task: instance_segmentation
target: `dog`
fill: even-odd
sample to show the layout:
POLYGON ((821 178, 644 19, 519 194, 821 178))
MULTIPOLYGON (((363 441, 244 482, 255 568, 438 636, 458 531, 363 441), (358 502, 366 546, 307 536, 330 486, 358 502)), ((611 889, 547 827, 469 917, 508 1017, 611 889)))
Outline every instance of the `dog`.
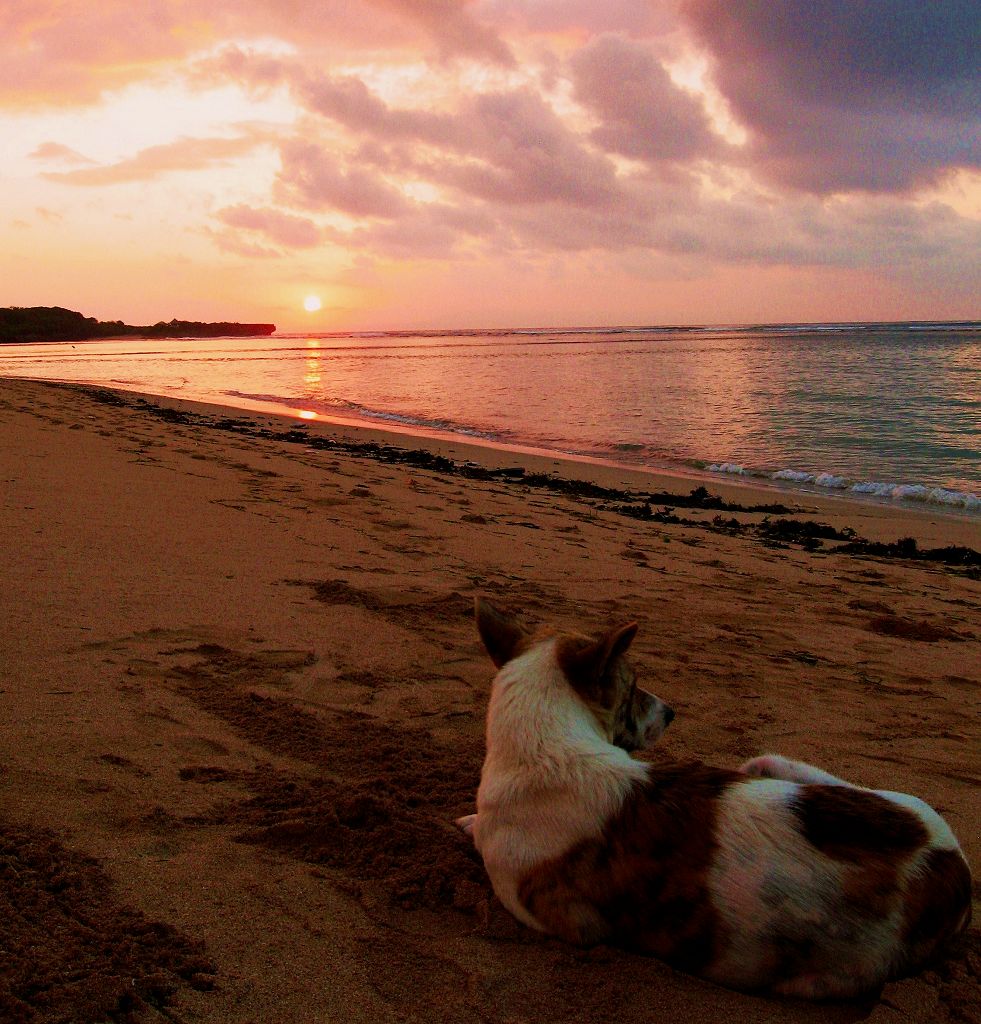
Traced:
POLYGON ((639 688, 625 655, 639 627, 631 622, 593 639, 575 634, 532 636, 512 617, 478 598, 475 623, 496 668, 486 722, 486 756, 477 795, 477 812, 455 822, 475 842, 498 899, 524 925, 579 945, 610 943, 657 957, 676 967, 728 987, 814 999, 850 998, 878 990, 884 982, 916 971, 971 920, 970 869, 948 824, 922 800, 905 794, 860 788, 809 765, 774 755, 758 756, 735 771, 694 763, 658 767, 630 755, 653 743, 669 725, 674 713, 661 699, 639 688))

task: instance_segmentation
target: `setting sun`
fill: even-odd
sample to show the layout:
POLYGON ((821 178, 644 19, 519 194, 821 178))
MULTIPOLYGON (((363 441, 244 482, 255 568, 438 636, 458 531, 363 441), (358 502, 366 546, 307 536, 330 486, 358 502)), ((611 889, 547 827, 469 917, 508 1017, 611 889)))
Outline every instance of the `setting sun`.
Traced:
POLYGON ((315 312, 321 309, 322 305, 321 299, 315 295, 308 295, 303 301, 303 306, 306 311, 311 312, 315 312))

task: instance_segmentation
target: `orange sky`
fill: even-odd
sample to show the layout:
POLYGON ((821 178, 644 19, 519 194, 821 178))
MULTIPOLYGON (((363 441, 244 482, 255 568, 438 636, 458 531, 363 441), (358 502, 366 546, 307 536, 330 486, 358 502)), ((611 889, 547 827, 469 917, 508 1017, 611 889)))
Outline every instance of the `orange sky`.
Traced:
POLYGON ((981 318, 981 199, 976 4, 862 0, 845 4, 712 0, 285 0, 0 0, 0 128, 4 200, 0 208, 0 305, 64 305, 98 317, 140 323, 172 318, 275 321, 282 330, 959 318, 981 318), (304 310, 308 295, 321 299, 319 311, 304 310))

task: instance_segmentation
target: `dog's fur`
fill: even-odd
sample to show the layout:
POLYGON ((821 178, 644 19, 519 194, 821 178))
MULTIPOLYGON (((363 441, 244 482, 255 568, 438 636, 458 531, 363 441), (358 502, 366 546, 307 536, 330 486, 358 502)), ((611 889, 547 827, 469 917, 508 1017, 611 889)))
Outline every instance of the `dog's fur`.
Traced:
POLYGON ((477 798, 477 812, 456 823, 474 838, 498 898, 524 924, 580 945, 607 941, 657 956, 681 968, 727 986, 815 998, 849 997, 870 991, 923 965, 946 939, 968 925, 971 911, 971 874, 951 830, 937 813, 915 796, 857 788, 814 767, 772 755, 756 758, 734 771, 694 763, 658 768, 629 756, 661 735, 674 714, 661 700, 638 688, 624 656, 638 627, 631 623, 594 640, 569 634, 534 639, 513 619, 478 599, 476 624, 497 672, 487 718, 487 751, 477 798))

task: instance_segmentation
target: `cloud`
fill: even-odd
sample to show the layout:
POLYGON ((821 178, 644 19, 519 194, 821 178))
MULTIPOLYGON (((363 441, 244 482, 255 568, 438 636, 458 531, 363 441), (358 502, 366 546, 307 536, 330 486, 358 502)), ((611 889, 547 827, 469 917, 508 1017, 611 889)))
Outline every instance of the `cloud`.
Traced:
MULTIPOLYGON (((360 155, 388 173, 419 176, 438 186, 448 186, 475 199, 509 203, 557 202, 593 206, 610 202, 617 190, 615 165, 566 124, 547 101, 531 87, 481 92, 460 98, 454 111, 437 111, 388 105, 357 76, 310 72, 298 60, 263 57, 232 48, 208 64, 211 72, 228 74, 249 87, 285 84, 305 109, 347 130, 361 140, 360 155)), ((362 168, 344 169, 344 154, 309 141, 297 140, 281 148, 283 160, 281 183, 306 205, 335 208, 354 215, 394 217, 408 209, 402 194, 362 168)))
POLYGON ((559 113, 533 86, 471 93, 443 111, 392 106, 358 77, 311 71, 295 58, 266 59, 239 52, 221 57, 239 81, 286 84, 313 119, 304 125, 305 136, 281 145, 282 167, 275 199, 282 205, 344 213, 362 222, 347 230, 333 229, 329 240, 353 252, 399 258, 458 258, 479 253, 488 259, 508 253, 658 252, 679 257, 748 265, 876 266, 877 254, 888 250, 892 262, 941 261, 945 246, 953 261, 964 261, 979 233, 959 217, 920 216, 900 200, 891 205, 829 203, 800 192, 781 194, 753 179, 754 165, 713 133, 701 101, 675 86, 646 43, 607 33, 582 47, 568 60, 574 99, 596 119, 591 126, 559 113), (617 168, 608 153, 633 157, 659 171, 646 175, 617 168), (930 223, 944 224, 940 246, 930 243, 930 223))
POLYGON ((332 240, 355 251, 365 252, 391 259, 427 259, 444 260, 462 257, 473 242, 474 248, 483 253, 506 248, 500 228, 493 217, 486 214, 476 214, 450 205, 432 204, 418 206, 409 213, 393 221, 379 221, 346 233, 338 232, 332 240))
POLYGON ((665 69, 646 46, 618 35, 604 34, 592 40, 573 55, 569 62, 575 100, 601 120, 601 125, 591 133, 591 139, 605 150, 645 161, 682 161, 719 154, 722 148, 719 138, 711 131, 705 110, 698 100, 674 85, 665 69))
POLYGON ((468 0, 373 0, 376 6, 393 10, 423 26, 436 43, 444 56, 462 56, 485 59, 507 66, 513 66, 516 62, 509 48, 490 27, 474 18, 469 9, 474 5, 468 0))
POLYGON ((386 47, 428 49, 443 58, 464 58, 512 67, 514 58, 505 42, 473 13, 472 4, 461 0, 292 0, 287 5, 276 0, 146 0, 136 6, 128 0, 9 0, 0 6, 0 104, 19 108, 52 105, 86 105, 130 83, 159 77, 174 65, 227 39, 274 39, 298 46, 315 46, 323 53, 361 50, 375 54, 386 47))
POLYGON ((90 165, 96 162, 65 145, 53 142, 46 142, 37 146, 28 156, 33 159, 56 162, 74 165, 90 165))
POLYGON ((540 207, 508 211, 506 220, 514 251, 540 255, 547 252, 663 255, 686 261, 692 268, 719 265, 762 268, 785 266, 870 270, 885 277, 900 275, 938 279, 972 273, 976 279, 976 254, 981 248, 981 223, 957 216, 947 207, 915 206, 897 197, 851 196, 826 201, 806 194, 777 204, 769 193, 749 193, 730 199, 712 198, 682 183, 667 187, 630 189, 616 206, 608 211, 582 210, 559 218, 540 207))
POLYGON ((198 64, 194 74, 209 85, 223 84, 230 79, 247 88, 260 91, 280 86, 290 89, 295 99, 304 109, 333 121, 357 133, 388 141, 404 140, 440 144, 450 143, 460 135, 455 119, 436 111, 392 107, 370 90, 363 80, 354 75, 309 69, 297 58, 271 57, 235 46, 224 48, 221 53, 198 64))
POLYGON ((215 231, 209 228, 204 228, 203 233, 211 238, 221 251, 249 259, 275 259, 283 256, 282 251, 247 240, 242 238, 238 231, 231 230, 215 231))
POLYGON ((305 207, 318 210, 333 210, 356 217, 368 217, 395 218, 408 211, 411 205, 403 194, 380 177, 358 168, 344 168, 336 157, 316 143, 297 139, 282 143, 281 150, 282 167, 276 183, 280 192, 305 207))
MULTIPOLYGON (((236 256, 320 261, 320 247, 341 247, 359 267, 375 259, 444 261, 447 274, 463 263, 538 266, 549 260, 610 268, 619 264, 704 267, 826 266, 896 275, 927 267, 936 280, 976 264, 980 230, 967 197, 960 216, 925 196, 953 194, 942 179, 950 169, 978 167, 978 71, 970 40, 979 30, 976 4, 872 0, 603 0, 152 0, 134 6, 126 0, 8 0, 0 5, 0 104, 105 102, 84 115, 91 137, 51 116, 21 148, 38 177, 22 175, 31 192, 21 208, 62 209, 65 186, 145 183, 154 208, 236 256), (95 164, 85 154, 111 154, 134 116, 153 124, 127 158, 95 164), (279 170, 247 178, 235 165, 262 146, 272 147, 279 170), (736 147, 716 133, 719 98, 749 141, 736 147), (231 172, 169 182, 168 174, 227 166, 231 172), (193 187, 217 183, 222 199, 213 205, 193 187), (241 123, 248 98, 263 100, 246 115, 268 122, 241 123), (116 96, 108 92, 139 79, 148 85, 116 96), (198 224, 201 208, 217 209, 209 229, 198 224), (86 153, 50 140, 75 141, 86 153), (699 75, 713 87, 699 95, 699 75)), ((69 236, 83 207, 113 212, 127 196, 108 193, 91 204, 65 206, 65 221, 45 233, 69 236)), ((139 226, 146 210, 126 200, 139 226)), ((963 174, 967 192, 981 179, 963 174)))
POLYGON ((132 157, 112 164, 89 167, 63 172, 47 172, 42 176, 49 180, 75 186, 101 186, 149 180, 177 171, 198 170, 224 164, 255 150, 270 141, 259 133, 229 138, 182 138, 169 143, 148 147, 132 157))
POLYGON ((673 4, 654 3, 649 0, 539 0, 481 0, 476 5, 476 10, 484 21, 496 24, 503 24, 514 30, 545 34, 575 33, 580 34, 597 34, 605 32, 623 32, 633 36, 650 36, 674 28, 673 4))
POLYGON ((609 204, 617 190, 615 167, 607 158, 590 150, 541 97, 527 88, 508 92, 477 95, 464 104, 458 116, 462 137, 453 150, 471 160, 447 159, 433 168, 434 178, 478 198, 507 204, 556 203, 591 207, 609 204))
POLYGON ((293 70, 294 88, 297 99, 310 111, 332 119, 354 131, 369 133, 373 136, 392 140, 403 139, 440 144, 452 143, 460 133, 453 119, 443 114, 424 110, 392 108, 371 92, 362 80, 352 75, 333 76, 329 75, 310 76, 293 70))
MULTIPOLYGON (((557 202, 591 206, 610 202, 616 191, 616 171, 610 159, 595 150, 557 114, 550 104, 531 87, 478 93, 460 99, 452 112, 389 106, 359 78, 309 72, 297 60, 261 58, 234 49, 220 56, 216 65, 248 85, 287 84, 306 109, 349 130, 365 140, 362 150, 393 171, 420 173, 436 184, 452 187, 477 199, 514 203, 557 202)), ((283 148, 283 181, 312 204, 321 201, 352 213, 395 217, 399 211, 392 189, 367 179, 363 171, 337 171, 337 158, 312 144, 295 143, 283 148), (356 205, 356 191, 362 190, 365 202, 356 205)))
POLYGON ((153 74, 157 62, 181 57, 194 42, 194 35, 180 24, 180 9, 176 0, 154 0, 140 7, 137 17, 133 5, 120 0, 104 0, 96 5, 80 0, 11 0, 0 8, 0 104, 21 107, 55 104, 94 103, 104 92, 153 74))
POLYGON ((761 172, 779 183, 819 193, 853 190, 901 192, 931 183, 953 168, 981 166, 981 134, 978 129, 978 111, 981 107, 981 67, 976 56, 981 30, 981 9, 974 0, 946 0, 942 3, 923 3, 918 0, 781 0, 747 0, 737 5, 724 0, 688 0, 682 11, 698 39, 712 53, 716 83, 750 133, 749 157, 761 172))
POLYGON ((217 215, 219 220, 227 226, 257 233, 280 245, 291 248, 307 248, 315 246, 321 241, 322 233, 316 224, 311 220, 269 208, 254 208, 242 203, 219 211, 217 215))

